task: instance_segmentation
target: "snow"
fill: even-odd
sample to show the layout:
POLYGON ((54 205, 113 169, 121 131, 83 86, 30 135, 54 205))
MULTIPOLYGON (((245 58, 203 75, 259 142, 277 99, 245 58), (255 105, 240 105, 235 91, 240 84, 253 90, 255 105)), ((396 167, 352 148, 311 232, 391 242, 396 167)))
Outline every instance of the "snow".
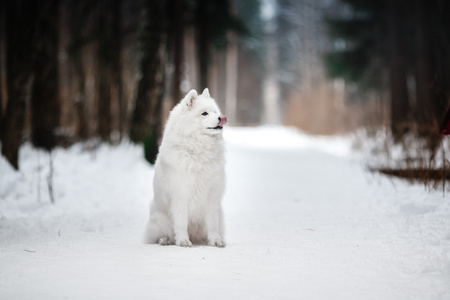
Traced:
POLYGON ((47 189, 48 155, 25 144, 20 151, 21 172, 14 172, 4 159, 0 157, 0 299, 204 299, 450 299, 450 204, 447 195, 369 172, 352 147, 352 137, 311 137, 292 129, 280 127, 236 128, 230 127, 225 130, 227 145, 227 188, 224 205, 227 227, 227 247, 223 249, 201 246, 187 248, 142 244, 141 240, 152 194, 152 168, 144 161, 142 147, 124 142, 117 146, 77 144, 68 149, 57 149, 54 153, 54 178, 55 204, 50 204, 47 189))

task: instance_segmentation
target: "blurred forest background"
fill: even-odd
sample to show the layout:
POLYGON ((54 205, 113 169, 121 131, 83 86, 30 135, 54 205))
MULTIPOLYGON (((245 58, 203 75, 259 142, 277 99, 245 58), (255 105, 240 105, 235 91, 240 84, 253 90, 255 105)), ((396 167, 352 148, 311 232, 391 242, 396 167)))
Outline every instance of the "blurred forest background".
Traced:
POLYGON ((80 141, 94 139, 115 143, 125 138, 144 143, 146 158, 152 162, 155 157, 164 122, 170 109, 192 88, 202 91, 207 86, 232 125, 247 126, 262 124, 277 124, 292 125, 312 134, 332 134, 353 131, 359 128, 387 128, 394 141, 401 142, 406 134, 425 140, 432 157, 441 143, 439 129, 449 103, 450 81, 450 0, 242 0, 5 0, 0 2, 0 123, 1 151, 14 168, 19 168, 18 150, 23 141, 30 141, 37 147, 48 150, 80 141))

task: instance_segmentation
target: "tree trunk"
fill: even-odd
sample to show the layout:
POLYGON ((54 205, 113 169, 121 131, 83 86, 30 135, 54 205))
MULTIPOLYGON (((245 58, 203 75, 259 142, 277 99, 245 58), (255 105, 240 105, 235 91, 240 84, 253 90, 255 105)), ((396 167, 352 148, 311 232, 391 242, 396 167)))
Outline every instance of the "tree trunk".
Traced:
POLYGON ((78 123, 77 129, 77 133, 78 137, 82 140, 86 140, 89 135, 87 118, 86 117, 86 84, 85 86, 86 74, 85 69, 83 63, 83 52, 81 48, 80 48, 73 59, 73 64, 75 65, 76 79, 78 82, 78 91, 74 100, 74 105, 78 123))
POLYGON ((209 41, 210 43, 210 35, 209 30, 210 26, 208 18, 209 14, 209 6, 211 5, 211 1, 205 0, 199 0, 197 6, 197 14, 196 18, 197 20, 197 54, 199 69, 198 75, 199 77, 199 85, 198 90, 201 91, 208 86, 208 68, 210 56, 209 41))
MULTIPOLYGON (((6 9, 4 1, 3 0, 0 4, 0 126, 3 115, 3 105, 5 97, 4 92, 6 91, 5 84, 5 76, 4 78, 5 70, 5 63, 6 61, 4 56, 5 52, 5 27, 6 9)), ((0 130, 0 143, 1 141, 1 128, 0 130)))
POLYGON ((141 39, 142 48, 141 73, 141 78, 138 83, 138 87, 137 96, 130 126, 130 138, 136 142, 144 142, 146 158, 150 163, 154 163, 157 154, 159 141, 162 133, 162 125, 161 114, 164 89, 164 76, 166 50, 167 30, 165 22, 166 1, 147 0, 145 10, 146 15, 145 17, 141 39))
POLYGON ((173 96, 172 105, 176 105, 181 99, 181 93, 180 89, 181 83, 181 65, 183 61, 184 45, 184 30, 183 7, 183 0, 173 0, 172 7, 173 5, 173 22, 172 26, 173 44, 174 66, 173 85, 173 96))
POLYGON ((6 61, 8 100, 5 114, 1 125, 2 149, 2 153, 15 169, 18 169, 18 152, 21 141, 25 116, 26 98, 30 81, 32 76, 32 64, 35 50, 33 42, 35 29, 37 2, 32 0, 11 0, 6 2, 6 41, 7 57, 6 61))
POLYGON ((448 12, 450 9, 450 2, 445 0, 433 0, 431 3, 427 2, 431 7, 431 15, 434 22, 439 21, 434 25, 441 30, 436 30, 432 33, 430 32, 433 38, 433 56, 435 64, 434 63, 433 75, 435 79, 433 86, 433 91, 435 95, 435 98, 433 102, 434 116, 441 122, 448 107, 450 100, 450 36, 448 30, 448 12))
POLYGON ((112 71, 112 85, 115 97, 114 97, 117 103, 117 116, 118 130, 121 136, 124 131, 126 120, 126 105, 123 98, 122 71, 122 33, 121 26, 122 22, 121 11, 122 0, 112 0, 112 16, 113 18, 111 26, 112 28, 112 43, 111 47, 112 71))
POLYGON ((389 1, 389 15, 390 43, 390 82, 391 112, 391 130, 393 135, 396 140, 400 140, 405 132, 409 130, 410 110, 407 85, 407 76, 405 50, 405 42, 403 36, 405 31, 402 30, 402 25, 404 20, 402 10, 403 1, 389 1))
MULTIPOLYGON (((416 76, 417 100, 418 134, 426 139, 428 143, 427 145, 432 154, 433 160, 437 149, 441 143, 441 137, 439 130, 441 119, 446 108, 446 106, 436 109, 439 104, 441 99, 439 89, 435 89, 438 78, 434 78, 434 74, 438 68, 436 66, 436 61, 432 54, 432 49, 439 47, 433 37, 432 23, 433 21, 433 8, 435 1, 416 0, 416 9, 417 13, 416 32, 417 49, 416 60, 416 76)), ((441 59, 440 64, 445 62, 441 59)))
POLYGON ((416 9, 417 13, 416 32, 417 51, 416 58, 416 81, 417 103, 416 111, 419 131, 426 135, 431 132, 436 122, 433 109, 433 72, 433 59, 431 55, 432 39, 430 38, 432 33, 430 29, 431 16, 428 5, 429 5, 429 1, 421 0, 416 0, 416 9))
POLYGON ((122 96, 121 71, 121 34, 120 30, 121 20, 120 16, 121 12, 121 0, 100 0, 99 25, 98 66, 98 125, 98 133, 101 138, 105 140, 110 140, 111 133, 113 129, 113 116, 112 112, 113 106, 113 100, 116 100, 118 113, 114 116, 119 124, 120 129, 123 125, 121 122, 121 109, 123 109, 122 96))
POLYGON ((58 56, 59 0, 46 0, 40 2, 37 13, 38 15, 38 21, 36 27, 37 37, 36 35, 37 51, 36 60, 34 66, 34 80, 31 97, 31 139, 34 146, 42 148, 49 151, 55 147, 57 143, 56 130, 59 125, 60 115, 60 110, 58 66, 58 56))
POLYGON ((237 123, 236 116, 237 118, 237 95, 238 73, 238 51, 236 42, 236 38, 233 33, 229 33, 229 38, 231 42, 227 47, 226 58, 226 112, 227 116, 230 121, 230 124, 237 123))
POLYGON ((86 78, 86 71, 83 62, 83 57, 84 53, 83 48, 85 42, 86 36, 84 36, 84 32, 86 31, 87 23, 86 19, 92 7, 87 1, 77 1, 75 0, 70 2, 69 10, 70 12, 70 21, 71 41, 69 53, 72 67, 75 73, 75 79, 77 87, 75 89, 75 94, 73 98, 73 102, 75 109, 75 113, 77 121, 77 125, 76 130, 78 138, 85 141, 89 135, 88 128, 88 124, 86 116, 86 86, 85 82, 86 78))
POLYGON ((112 128, 111 124, 112 120, 111 111, 111 92, 113 77, 112 70, 113 72, 112 64, 113 58, 112 49, 113 43, 112 41, 113 37, 112 26, 113 21, 112 0, 101 0, 99 3, 99 33, 98 58, 97 72, 98 84, 97 118, 98 120, 97 132, 102 139, 109 141, 112 128))

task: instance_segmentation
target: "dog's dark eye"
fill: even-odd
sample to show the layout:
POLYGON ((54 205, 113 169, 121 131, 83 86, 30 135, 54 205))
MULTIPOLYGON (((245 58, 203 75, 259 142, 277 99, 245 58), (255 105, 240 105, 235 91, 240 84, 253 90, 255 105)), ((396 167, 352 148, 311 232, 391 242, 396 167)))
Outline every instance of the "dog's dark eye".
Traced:
POLYGON ((207 116, 209 114, 206 112, 204 112, 203 111, 202 116, 207 116))

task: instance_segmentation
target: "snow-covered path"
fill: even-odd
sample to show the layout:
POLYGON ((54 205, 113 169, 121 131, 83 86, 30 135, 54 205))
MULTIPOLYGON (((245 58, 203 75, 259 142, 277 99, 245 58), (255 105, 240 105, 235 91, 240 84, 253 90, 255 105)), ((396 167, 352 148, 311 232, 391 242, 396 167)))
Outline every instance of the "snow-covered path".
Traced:
MULTIPOLYGON (((27 146, 21 151, 23 173, 13 173, 0 159, 0 299, 342 299, 450 299, 450 200, 439 192, 428 192, 419 186, 410 186, 400 181, 392 181, 365 171, 362 163, 352 158, 348 139, 313 138, 282 128, 265 128, 247 129, 229 128, 226 137, 228 143, 227 168, 228 185, 224 203, 227 225, 227 247, 223 249, 198 246, 186 249, 174 246, 145 245, 140 242, 151 196, 152 169, 141 158, 141 148, 130 145, 122 145, 116 148, 103 146, 93 154, 85 151, 78 145, 66 150, 58 150, 55 155, 55 185, 57 205, 47 204, 44 175, 41 175, 40 203, 36 202, 38 182, 36 152, 27 146)), ((45 166, 45 155, 40 153, 40 164, 45 166)))

